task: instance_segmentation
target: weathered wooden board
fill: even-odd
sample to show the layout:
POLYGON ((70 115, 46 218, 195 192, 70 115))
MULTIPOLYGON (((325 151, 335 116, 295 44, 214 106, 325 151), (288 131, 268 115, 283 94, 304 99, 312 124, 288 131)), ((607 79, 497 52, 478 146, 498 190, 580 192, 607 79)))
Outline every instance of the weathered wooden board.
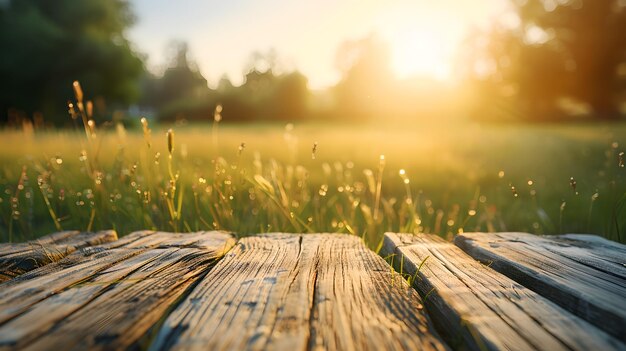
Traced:
POLYGON ((117 235, 115 231, 111 230, 107 230, 94 233, 90 232, 68 231, 60 232, 48 235, 36 240, 25 243, 8 244, 10 243, 0 244, 0 282, 4 282, 31 270, 59 260, 71 253, 81 248, 100 244, 117 240, 117 235))
POLYGON ((290 235, 285 233, 244 238, 202 279, 190 294, 169 316, 160 330, 150 349, 243 350, 439 350, 445 349, 426 318, 417 293, 386 264, 383 259, 365 247, 359 238, 345 235, 321 234, 290 235))
POLYGON ((415 276, 414 285, 421 294, 429 294, 425 301, 426 308, 441 332, 447 337, 452 347, 479 350, 624 350, 626 346, 606 333, 503 275, 477 262, 457 247, 436 236, 386 233, 381 254, 394 256, 394 264, 403 267, 404 272, 415 276))
POLYGON ((474 258, 487 263, 494 269, 508 276, 519 283, 550 299, 559 305, 613 335, 626 344, 626 246, 611 242, 605 239, 588 235, 571 235, 544 237, 523 233, 465 233, 455 238, 455 243, 474 258))
POLYGON ((0 292, 0 349, 14 348, 38 350, 103 349, 121 349, 131 347, 153 326, 162 318, 170 306, 229 249, 234 245, 235 241, 230 234, 219 232, 204 232, 185 234, 138 232, 111 243, 76 251, 64 259, 32 271, 4 284, 0 292))

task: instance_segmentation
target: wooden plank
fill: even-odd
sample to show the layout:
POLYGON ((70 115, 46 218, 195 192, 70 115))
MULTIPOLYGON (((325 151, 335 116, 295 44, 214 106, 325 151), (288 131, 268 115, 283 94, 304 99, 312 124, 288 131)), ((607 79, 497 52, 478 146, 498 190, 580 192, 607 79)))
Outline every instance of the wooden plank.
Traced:
POLYGON ((503 349, 522 350, 624 350, 626 345, 590 324, 503 275, 475 261, 456 246, 436 236, 386 233, 382 250, 383 255, 395 255, 394 264, 402 266, 404 273, 415 275, 414 285, 420 293, 430 295, 424 300, 427 310, 442 334, 446 336, 454 348, 468 348, 474 350, 499 350, 503 349))
POLYGON ((233 236, 222 232, 203 232, 187 234, 141 232, 130 235, 122 246, 111 243, 72 254, 61 261, 39 268, 47 273, 42 274, 36 270, 26 274, 27 278, 15 283, 11 281, 0 292, 0 349, 11 349, 15 348, 38 350, 79 349, 121 349, 131 347, 161 318, 174 302, 228 250, 235 244, 233 236))
POLYGON ((61 242, 68 239, 80 234, 80 231, 61 231, 54 233, 50 234, 29 242, 21 243, 4 243, 0 244, 0 257, 9 254, 24 251, 30 249, 32 244, 45 245, 49 244, 53 244, 56 242, 61 242))
POLYGON ((441 350, 446 348, 433 330, 422 309, 419 296, 378 256, 366 248, 359 238, 347 235, 319 234, 272 234, 245 238, 201 280, 192 292, 169 316, 160 330, 150 349, 245 350, 441 350))
MULTIPOLYGON (((94 246, 90 246, 82 248, 66 256, 62 261, 44 266, 21 275, 11 280, 4 282, 1 286, 5 289, 10 286, 21 284, 25 281, 48 275, 89 260, 94 261, 115 253, 110 249, 121 248, 138 248, 140 247, 147 248, 151 247, 146 237, 151 236, 158 233, 154 231, 138 231, 122 237, 118 240, 94 246)), ((153 246, 158 244, 161 241, 153 242, 153 246)))
POLYGON ((59 260, 73 252, 82 248, 100 244, 117 240, 117 235, 115 231, 111 230, 107 230, 93 233, 89 232, 67 231, 50 234, 39 239, 25 243, 11 244, 0 244, 0 282, 4 282, 31 270, 59 260))
POLYGON ((626 246, 588 235, 572 235, 544 237, 523 233, 465 233, 455 238, 455 243, 474 258, 489 263, 491 267, 593 324, 626 343, 626 246))

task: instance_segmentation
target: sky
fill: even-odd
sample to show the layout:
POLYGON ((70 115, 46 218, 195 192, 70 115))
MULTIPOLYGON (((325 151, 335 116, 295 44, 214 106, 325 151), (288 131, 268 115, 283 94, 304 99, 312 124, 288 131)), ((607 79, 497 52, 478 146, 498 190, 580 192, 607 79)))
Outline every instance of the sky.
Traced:
POLYGON ((255 51, 265 53, 272 49, 276 51, 280 67, 287 71, 297 69, 308 77, 310 88, 319 89, 333 85, 341 78, 336 63, 337 50, 344 41, 361 39, 375 33, 390 45, 393 72, 401 79, 413 76, 424 76, 444 80, 451 78, 452 62, 455 50, 470 28, 484 26, 504 11, 504 0, 317 0, 313 1, 275 0, 129 0, 138 22, 126 33, 138 51, 147 55, 148 68, 157 73, 165 68, 168 44, 175 40, 183 40, 189 44, 190 54, 211 86, 215 86, 224 74, 235 84, 242 84, 244 71, 250 67, 251 53, 255 51))

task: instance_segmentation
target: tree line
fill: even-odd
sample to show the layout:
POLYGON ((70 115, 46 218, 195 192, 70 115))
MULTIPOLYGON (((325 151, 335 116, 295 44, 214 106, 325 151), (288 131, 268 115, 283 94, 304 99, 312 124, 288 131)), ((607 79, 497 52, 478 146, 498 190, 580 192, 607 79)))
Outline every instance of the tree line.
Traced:
POLYGON ((123 0, 95 0, 78 2, 69 0, 9 0, 0 3, 0 105, 0 123, 4 124, 26 119, 63 125, 66 121, 66 101, 71 98, 71 82, 77 79, 93 98, 94 119, 110 119, 114 111, 127 111, 131 104, 161 120, 196 120, 211 119, 216 106, 222 105, 224 119, 230 121, 291 120, 314 118, 356 120, 390 118, 438 118, 461 113, 477 119, 542 121, 570 119, 572 115, 598 120, 623 118, 626 93, 626 7, 622 0, 508 0, 511 11, 489 27, 470 33, 459 55, 457 74, 463 86, 451 88, 433 80, 424 79, 397 80, 390 70, 389 50, 384 42, 375 36, 347 42, 338 50, 337 59, 342 78, 337 84, 323 92, 312 92, 308 87, 307 78, 297 71, 283 72, 274 66, 270 57, 255 55, 257 59, 267 61, 262 65, 255 65, 245 74, 243 84, 235 87, 226 77, 212 90, 191 58, 186 43, 175 43, 173 56, 163 74, 156 76, 145 69, 145 58, 135 50, 123 33, 136 20, 129 3, 123 0))

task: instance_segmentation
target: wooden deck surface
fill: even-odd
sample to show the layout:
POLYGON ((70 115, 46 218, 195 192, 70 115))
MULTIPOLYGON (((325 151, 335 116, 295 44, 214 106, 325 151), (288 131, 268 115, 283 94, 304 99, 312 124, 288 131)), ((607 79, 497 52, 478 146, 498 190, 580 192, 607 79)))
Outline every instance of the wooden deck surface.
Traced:
POLYGON ((0 350, 164 349, 259 350, 501 350, 626 350, 624 317, 626 289, 626 246, 594 236, 569 235, 554 237, 539 237, 520 233, 466 234, 456 237, 456 245, 434 236, 387 233, 380 256, 367 248, 357 236, 333 234, 263 234, 236 240, 230 233, 208 232, 177 234, 141 230, 118 239, 113 231, 96 233, 65 232, 53 234, 34 243, 0 245, 0 260, 5 266, 4 282, 0 282, 0 350), (54 259, 43 259, 37 247, 60 252, 54 259), (33 256, 37 263, 29 266, 22 263, 33 256))
POLYGON ((148 232, 138 232, 120 240, 91 249, 76 251, 64 259, 28 273, 3 284, 0 290, 0 349, 14 348, 36 350, 105 349, 126 348, 135 344, 163 315, 191 284, 235 243, 231 235, 217 232, 204 232, 189 234, 172 234, 148 232))
POLYGON ((588 350, 601 350, 618 349, 624 345, 596 327, 571 314, 539 295, 508 278, 477 262, 457 247, 436 236, 386 233, 382 252, 384 255, 395 254, 394 262, 402 264, 404 272, 416 276, 415 286, 421 294, 429 294, 426 303, 428 310, 442 332, 446 331, 448 340, 458 340, 451 346, 466 345, 475 350, 588 350))
POLYGON ((537 292, 575 314, 598 326, 626 343, 626 247, 596 236, 582 235, 572 235, 545 237, 522 233, 472 233, 458 236, 454 241, 470 255, 532 290, 537 292))
POLYGON ((168 317, 152 349, 201 350, 266 350, 441 350, 446 349, 428 322, 419 297, 398 275, 391 271, 382 258, 367 249, 358 237, 344 235, 278 235, 244 238, 235 247, 198 285, 179 307, 168 317))

